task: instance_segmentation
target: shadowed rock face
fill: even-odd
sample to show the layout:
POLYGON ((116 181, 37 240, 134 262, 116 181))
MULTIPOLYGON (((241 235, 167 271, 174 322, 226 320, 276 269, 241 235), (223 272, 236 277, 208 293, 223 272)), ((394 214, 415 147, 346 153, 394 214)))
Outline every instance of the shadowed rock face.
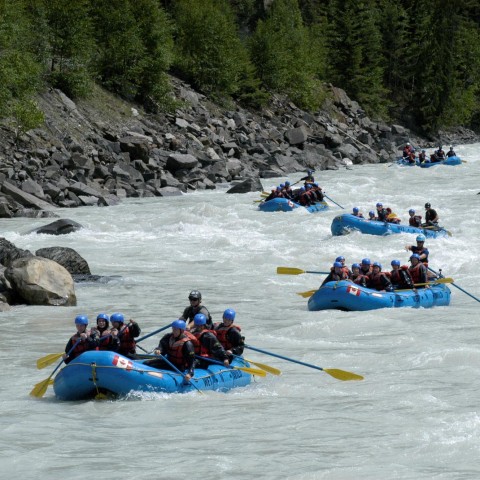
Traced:
POLYGON ((92 275, 87 261, 77 253, 74 249, 66 247, 50 247, 37 250, 35 253, 36 256, 46 258, 55 261, 66 269, 70 274, 75 275, 79 274, 82 275, 92 275))
POLYGON ((66 219, 61 219, 47 225, 40 227, 27 233, 47 234, 54 235, 61 235, 68 234, 83 228, 83 226, 76 222, 72 220, 66 219))
POLYGON ((13 244, 4 238, 0 238, 0 264, 1 264, 7 267, 15 260, 19 258, 27 257, 34 256, 30 251, 21 249, 17 247, 13 244))
POLYGON ((31 256, 15 260, 5 271, 5 277, 10 283, 12 287, 21 297, 27 304, 36 305, 69 306, 76 306, 76 297, 74 289, 74 283, 71 275, 66 269, 57 263, 49 259, 31 256))

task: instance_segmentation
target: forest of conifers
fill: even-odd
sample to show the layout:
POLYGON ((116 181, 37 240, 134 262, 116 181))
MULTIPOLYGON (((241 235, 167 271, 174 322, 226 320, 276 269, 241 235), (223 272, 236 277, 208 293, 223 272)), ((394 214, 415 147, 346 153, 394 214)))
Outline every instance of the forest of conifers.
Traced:
POLYGON ((272 92, 287 95, 301 108, 315 112, 325 99, 326 83, 341 87, 374 118, 403 120, 425 133, 434 132, 443 127, 462 125, 478 129, 480 122, 480 4, 477 0, 106 0, 0 0, 0 119, 25 131, 41 124, 43 117, 35 102, 36 94, 48 87, 58 88, 73 98, 88 97, 94 83, 127 99, 142 103, 149 110, 167 110, 177 107, 170 92, 169 73, 185 80, 202 93, 225 105, 234 100, 249 108, 258 108, 266 104, 272 92))

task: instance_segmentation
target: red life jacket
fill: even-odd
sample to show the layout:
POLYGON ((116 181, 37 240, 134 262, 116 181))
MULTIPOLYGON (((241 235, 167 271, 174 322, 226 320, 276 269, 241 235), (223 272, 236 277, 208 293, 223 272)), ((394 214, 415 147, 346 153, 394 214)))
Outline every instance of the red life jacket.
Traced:
POLYGON ((369 276, 368 279, 369 279, 367 284, 368 288, 379 290, 383 290, 385 287, 381 280, 384 275, 382 272, 380 272, 376 274, 372 272, 369 276))
MULTIPOLYGON (((81 354, 89 349, 89 344, 87 340, 81 340, 75 347, 69 356, 71 360, 72 359, 79 356, 81 354)), ((72 346, 73 345, 79 340, 80 340, 80 335, 77 331, 71 338, 72 342, 72 346)), ((90 334, 87 330, 83 333, 86 333, 88 337, 90 334)))
POLYGON ((195 354, 204 357, 211 357, 210 353, 207 349, 201 342, 201 338, 205 333, 209 332, 216 336, 216 332, 213 330, 209 330, 205 329, 204 331, 198 332, 193 333, 197 341, 194 345, 195 349, 195 354))
POLYGON ((118 337, 120 341, 119 353, 123 355, 134 354, 136 353, 136 343, 134 339, 131 335, 131 333, 128 326, 124 326, 119 332, 118 337))
POLYGON ((168 360, 173 364, 180 370, 182 370, 188 367, 188 365, 184 358, 183 351, 183 347, 186 342, 192 340, 185 331, 179 338, 175 339, 172 334, 169 339, 168 350, 167 354, 168 356, 168 360))
POLYGON ((98 331, 99 335, 99 343, 97 347, 96 346, 96 350, 108 350, 108 348, 112 341, 112 338, 110 334, 110 329, 108 328, 104 329, 106 330, 101 331, 100 331, 97 326, 96 330, 98 331))
POLYGON ((355 283, 355 284, 363 286, 367 286, 366 285, 368 281, 368 276, 361 273, 357 274, 358 275, 352 274, 351 280, 355 283))
POLYGON ((410 274, 412 278, 414 284, 427 282, 426 281, 425 268, 423 264, 424 263, 419 262, 415 267, 411 266, 409 267, 408 271, 410 274))
POLYGON ((422 216, 416 215, 409 217, 409 225, 412 226, 416 227, 420 227, 422 222, 421 223, 422 216))
POLYGON ((241 331, 241 327, 237 324, 233 324, 233 323, 228 327, 226 327, 222 322, 221 324, 217 324, 215 327, 215 333, 219 341, 224 348, 226 350, 230 350, 234 347, 229 341, 227 336, 228 332, 231 328, 236 328, 239 332, 241 331))

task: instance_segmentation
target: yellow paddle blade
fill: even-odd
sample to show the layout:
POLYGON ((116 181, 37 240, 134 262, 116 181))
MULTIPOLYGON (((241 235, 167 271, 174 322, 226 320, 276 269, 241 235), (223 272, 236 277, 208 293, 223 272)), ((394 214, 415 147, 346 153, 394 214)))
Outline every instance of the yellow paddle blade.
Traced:
POLYGON ((277 274, 297 275, 302 274, 307 272, 303 270, 298 268, 288 267, 277 267, 277 274))
POLYGON ((344 381, 348 381, 355 380, 353 381, 362 380, 365 378, 363 376, 355 374, 351 372, 345 371, 338 369, 323 369, 326 373, 337 379, 344 381))
POLYGON ((260 368, 261 369, 265 370, 265 371, 274 375, 281 375, 281 370, 278 369, 274 367, 264 364, 252 361, 253 360, 244 359, 248 362, 260 368))
POLYGON ((310 297, 318 291, 318 289, 314 290, 311 290, 303 292, 297 292, 297 295, 299 295, 305 298, 309 298, 310 297))
POLYGON ((48 377, 48 378, 36 384, 30 393, 30 395, 39 398, 43 397, 49 385, 50 385, 51 377, 48 377))
POLYGON ((62 351, 62 353, 58 353, 50 354, 38 359, 36 365, 37 363, 37 369, 42 369, 50 365, 55 362, 62 357, 63 353, 62 351))
POLYGON ((266 376, 266 373, 262 370, 255 369, 247 367, 234 367, 232 368, 237 369, 253 375, 264 377, 266 376))

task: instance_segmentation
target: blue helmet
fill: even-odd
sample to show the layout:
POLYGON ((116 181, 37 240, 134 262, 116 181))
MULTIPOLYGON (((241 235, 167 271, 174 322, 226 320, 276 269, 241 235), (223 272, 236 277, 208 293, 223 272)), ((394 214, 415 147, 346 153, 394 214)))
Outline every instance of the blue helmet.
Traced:
POLYGON ((102 319, 106 321, 107 323, 109 320, 109 316, 107 314, 103 313, 99 313, 97 316, 96 320, 102 319))
POLYGON ((343 268, 343 266, 341 262, 335 261, 333 265, 334 267, 343 268))
POLYGON ((378 262, 376 260, 373 264, 374 268, 376 266, 377 268, 378 266, 380 270, 382 269, 382 265, 378 262))
POLYGON ((178 319, 178 320, 173 321, 171 325, 172 328, 176 328, 178 329, 185 330, 186 328, 186 322, 183 320, 178 319))
POLYGON ((383 207, 383 204, 380 202, 379 201, 376 205, 376 207, 383 207))
POLYGON ((400 261, 396 259, 395 259, 391 261, 391 265, 394 266, 400 266, 400 261))
POLYGON ((280 191, 281 189, 280 185, 279 187, 278 185, 276 188, 276 191, 280 191))
POLYGON ((281 188, 281 189, 285 187, 285 184, 283 183, 278 186, 281 188))
POLYGON ((415 214, 415 210, 414 209, 410 209, 409 212, 409 214, 413 214, 411 215, 415 214))
POLYGON ((228 308, 230 309, 226 309, 223 314, 223 318, 228 320, 232 320, 232 322, 235 318, 236 312, 232 309, 228 308))
POLYGON ((87 316, 83 315, 80 315, 76 316, 74 321, 76 325, 88 325, 88 320, 87 316))
POLYGON ((300 193, 301 191, 302 193, 306 191, 305 187, 301 187, 300 189, 300 193))
POLYGON ((410 260, 413 260, 411 259, 415 258, 419 260, 420 260, 420 255, 416 253, 415 253, 410 256, 410 260))
POLYGON ((285 181, 285 186, 290 186, 290 182, 289 181, 285 181))
POLYGON ((313 184, 315 187, 319 187, 319 186, 318 182, 314 182, 313 184))
POLYGON ((353 213, 358 213, 359 212, 359 208, 358 207, 354 207, 353 209, 353 213))
POLYGON ((121 313, 113 313, 110 318, 111 323, 112 322, 115 322, 124 323, 124 315, 121 313))
POLYGON ((335 262, 345 262, 345 257, 341 256, 338 256, 335 260, 335 262))
POLYGON ((364 258, 361 263, 363 264, 361 265, 371 265, 371 260, 368 258, 364 258))
POLYGON ((355 268, 361 269, 360 268, 360 264, 356 263, 352 264, 352 269, 355 268))
POLYGON ((199 326, 200 325, 205 325, 207 321, 206 315, 199 313, 195 315, 193 320, 195 325, 199 326))
POLYGON ((375 217, 375 212, 373 211, 369 211, 369 216, 371 217, 375 217))
POLYGON ((417 236, 416 239, 417 242, 425 242, 426 238, 423 234, 421 234, 417 236))

